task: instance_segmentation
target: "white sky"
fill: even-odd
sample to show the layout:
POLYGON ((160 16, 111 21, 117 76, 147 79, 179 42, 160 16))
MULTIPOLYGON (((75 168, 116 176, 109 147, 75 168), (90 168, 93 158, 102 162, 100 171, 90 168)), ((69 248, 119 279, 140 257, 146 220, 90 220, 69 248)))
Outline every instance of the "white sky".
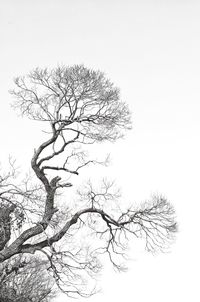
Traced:
MULTIPOLYGON (((14 76, 21 75, 36 67, 53 67, 60 63, 68 65, 83 63, 88 67, 105 71, 109 78, 121 88, 122 97, 130 106, 133 113, 133 130, 128 134, 126 139, 114 145, 106 145, 107 151, 112 153, 112 166, 104 171, 105 176, 113 176, 122 188, 126 201, 142 201, 149 198, 154 193, 163 193, 176 207, 180 229, 176 243, 172 248, 170 254, 153 257, 142 252, 138 253, 133 245, 130 254, 134 260, 130 264, 130 271, 125 274, 116 274, 108 267, 99 282, 103 292, 87 301, 95 302, 111 300, 117 302, 122 300, 142 302, 175 301, 199 301, 199 288, 198 275, 200 267, 199 226, 200 195, 199 191, 200 163, 200 146, 199 142, 200 122, 200 17, 200 2, 189 0, 163 0, 158 1, 148 0, 114 0, 23 0, 0 0, 0 35, 1 39, 0 58, 0 114, 1 140, 0 157, 4 163, 9 153, 18 159, 18 163, 27 165, 34 149, 40 141, 39 125, 17 117, 10 108, 11 97, 7 91, 13 87, 12 80, 14 76)), ((60 297, 57 301, 70 301, 65 297, 60 297)))

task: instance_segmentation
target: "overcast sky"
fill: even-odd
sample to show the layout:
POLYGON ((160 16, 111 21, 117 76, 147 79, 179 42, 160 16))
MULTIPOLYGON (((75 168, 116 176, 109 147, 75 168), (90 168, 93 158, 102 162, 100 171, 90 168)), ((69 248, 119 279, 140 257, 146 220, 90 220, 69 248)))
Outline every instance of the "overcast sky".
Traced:
MULTIPOLYGON (((176 208, 179 225, 179 231, 176 242, 171 249, 171 253, 154 257, 133 246, 129 253, 133 259, 129 264, 129 272, 125 274, 115 274, 109 266, 99 280, 103 292, 89 299, 90 302, 109 301, 119 302, 123 299, 140 302, 199 301, 199 275, 200 263, 199 258, 200 250, 199 246, 200 176, 200 84, 200 2, 192 0, 145 0, 33 0, 0 0, 0 35, 1 39, 0 74, 0 113, 1 139, 0 158, 4 162, 9 153, 16 158, 18 163, 28 167, 33 150, 39 143, 40 132, 39 125, 17 117, 10 107, 11 97, 7 91, 13 87, 13 77, 25 74, 35 67, 54 67, 58 64, 72 65, 82 63, 86 66, 102 70, 121 90, 121 98, 128 103, 133 113, 133 129, 124 140, 112 145, 106 145, 107 151, 112 153, 112 165, 103 172, 105 176, 114 177, 117 183, 121 186, 124 199, 130 202, 138 202, 148 199, 154 193, 160 193, 167 197, 176 208)), ((64 297, 60 297, 57 301, 70 301, 64 297)))

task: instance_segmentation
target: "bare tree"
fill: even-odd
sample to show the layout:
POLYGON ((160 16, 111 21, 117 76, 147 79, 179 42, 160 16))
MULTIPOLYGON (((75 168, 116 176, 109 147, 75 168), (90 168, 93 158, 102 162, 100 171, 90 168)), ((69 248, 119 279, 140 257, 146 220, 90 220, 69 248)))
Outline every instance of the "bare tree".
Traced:
POLYGON ((76 177, 82 169, 91 164, 104 164, 90 158, 84 149, 86 145, 108 141, 114 142, 123 136, 126 130, 131 129, 131 114, 126 104, 120 100, 119 90, 108 80, 102 72, 90 70, 81 65, 69 67, 58 67, 52 70, 37 68, 25 77, 20 77, 15 80, 16 88, 11 92, 15 97, 14 107, 30 119, 43 122, 48 126, 48 139, 41 144, 35 151, 31 161, 31 165, 36 177, 36 181, 32 180, 22 188, 10 182, 9 177, 3 176, 0 197, 6 208, 0 218, 2 227, 2 232, 0 244, 0 263, 18 254, 39 253, 47 259, 49 263, 48 270, 52 273, 59 288, 69 295, 82 295, 86 296, 93 293, 87 289, 92 282, 86 283, 87 276, 94 276, 101 268, 100 260, 102 254, 107 254, 116 269, 123 269, 122 261, 130 236, 140 237, 144 238, 147 250, 153 252, 166 249, 173 238, 176 231, 176 226, 174 209, 166 199, 160 196, 154 197, 152 201, 142 204, 140 208, 121 209, 117 201, 120 197, 119 192, 115 190, 113 184, 104 180, 97 190, 91 183, 87 184, 77 198, 76 206, 65 200, 65 212, 58 200, 66 198, 64 194, 73 184, 68 179, 70 175, 76 177), (20 233, 16 236, 12 236, 13 225, 11 222, 17 210, 20 223, 20 233))

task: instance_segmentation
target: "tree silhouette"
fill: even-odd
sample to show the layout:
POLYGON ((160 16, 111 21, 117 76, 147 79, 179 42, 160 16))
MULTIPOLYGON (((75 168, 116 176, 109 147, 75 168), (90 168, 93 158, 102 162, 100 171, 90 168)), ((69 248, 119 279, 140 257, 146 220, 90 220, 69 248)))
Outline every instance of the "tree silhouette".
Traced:
POLYGON ((54 69, 36 69, 26 76, 15 78, 15 89, 11 91, 15 98, 14 107, 30 119, 42 122, 48 125, 48 139, 35 149, 31 163, 36 178, 23 181, 23 186, 13 183, 14 165, 10 165, 13 172, 2 176, 1 181, 1 191, 0 195, 3 213, 0 217, 1 228, 0 255, 0 263, 16 255, 30 253, 39 253, 49 261, 48 271, 52 274, 59 288, 67 294, 72 296, 81 295, 86 296, 93 293, 90 287, 91 280, 85 283, 87 276, 94 276, 101 268, 101 254, 107 254, 114 267, 123 270, 121 258, 124 254, 131 236, 144 238, 147 250, 153 252, 167 248, 177 230, 176 226, 174 209, 166 199, 161 196, 154 197, 151 201, 142 204, 140 208, 121 209, 117 202, 120 196, 112 183, 105 180, 96 189, 90 181, 85 185, 83 190, 78 193, 76 206, 70 203, 68 199, 67 189, 73 185, 68 176, 78 176, 81 170, 92 164, 107 164, 90 158, 85 150, 86 145, 109 141, 114 142, 125 135, 125 131, 131 129, 131 114, 126 104, 120 100, 119 90, 105 76, 102 72, 88 69, 81 65, 76 65, 71 67, 58 67, 54 69), (12 233, 16 221, 20 227, 20 233, 17 237, 12 233), (60 198, 65 199, 65 209, 59 203, 60 198))

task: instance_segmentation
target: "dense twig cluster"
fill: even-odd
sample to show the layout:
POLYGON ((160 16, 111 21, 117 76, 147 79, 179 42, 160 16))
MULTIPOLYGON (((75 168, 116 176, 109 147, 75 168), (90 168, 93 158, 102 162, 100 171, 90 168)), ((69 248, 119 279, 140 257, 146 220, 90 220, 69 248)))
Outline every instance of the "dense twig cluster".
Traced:
POLYGON ((31 301, 36 302, 48 302, 50 298, 54 296, 55 293, 52 288, 53 281, 47 273, 46 268, 46 263, 37 258, 30 257, 16 256, 0 265, 0 302, 10 302, 14 301, 19 302, 27 302, 31 301))

